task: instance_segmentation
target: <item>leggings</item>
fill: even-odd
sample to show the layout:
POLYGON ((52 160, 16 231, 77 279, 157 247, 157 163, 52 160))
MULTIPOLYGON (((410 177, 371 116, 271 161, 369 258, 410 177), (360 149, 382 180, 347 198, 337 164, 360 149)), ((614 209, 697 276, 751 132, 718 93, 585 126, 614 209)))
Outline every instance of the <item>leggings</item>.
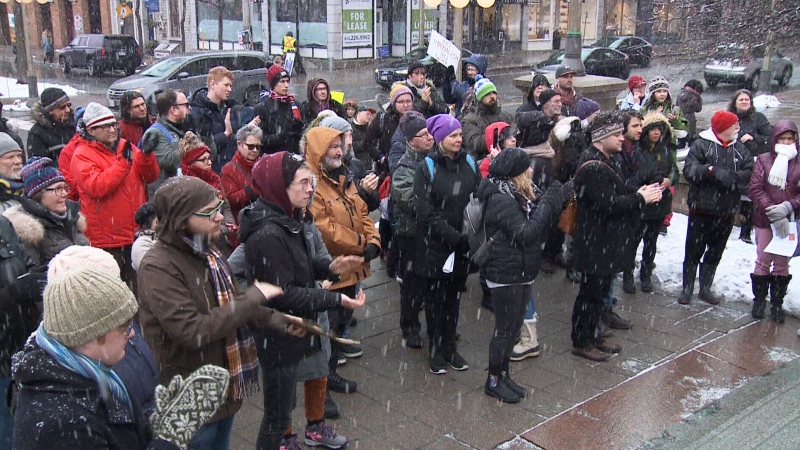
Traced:
POLYGON ((495 330, 489 346, 489 374, 498 375, 507 367, 510 355, 516 342, 516 337, 522 325, 525 314, 525 309, 532 297, 532 284, 512 285, 495 288, 491 288, 495 319, 495 330))

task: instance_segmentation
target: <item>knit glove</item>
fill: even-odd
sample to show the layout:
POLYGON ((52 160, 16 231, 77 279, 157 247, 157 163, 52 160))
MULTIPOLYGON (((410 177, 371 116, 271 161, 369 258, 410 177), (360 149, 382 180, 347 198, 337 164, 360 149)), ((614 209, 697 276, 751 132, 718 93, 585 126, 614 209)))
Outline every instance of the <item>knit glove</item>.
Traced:
POLYGON ((213 415, 226 400, 230 377, 228 370, 214 365, 205 365, 193 372, 184 379, 179 375, 174 376, 167 387, 157 386, 155 392, 156 410, 150 417, 150 424, 155 438, 164 440, 183 449, 187 448, 192 437, 213 415))
POLYGON ((780 238, 784 238, 788 236, 790 232, 789 220, 785 217, 776 221, 772 222, 772 224, 775 228, 776 235, 780 238))
POLYGON ((766 214, 769 220, 773 223, 779 220, 788 217, 792 213, 793 209, 791 204, 789 201, 785 201, 780 204, 769 206, 765 209, 766 214))

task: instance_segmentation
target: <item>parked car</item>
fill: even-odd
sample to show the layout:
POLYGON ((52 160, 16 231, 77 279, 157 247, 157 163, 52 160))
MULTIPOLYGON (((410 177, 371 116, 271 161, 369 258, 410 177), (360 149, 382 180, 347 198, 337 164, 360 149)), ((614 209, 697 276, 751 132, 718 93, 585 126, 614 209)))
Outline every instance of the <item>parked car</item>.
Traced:
POLYGON ((258 103, 260 91, 268 88, 266 69, 270 55, 256 51, 213 51, 188 53, 164 58, 137 74, 117 81, 110 86, 107 93, 107 103, 110 108, 118 108, 123 92, 131 90, 141 92, 153 112, 155 111, 155 96, 167 89, 177 89, 189 95, 198 89, 206 87, 209 69, 218 66, 224 66, 234 74, 234 80, 231 98, 242 104, 253 106, 258 103))
MULTIPOLYGON (((583 63, 587 74, 601 76, 615 77, 627 80, 630 75, 631 70, 628 56, 616 50, 605 48, 585 47, 581 49, 581 60, 583 63)), ((537 64, 537 71, 546 72, 554 72, 564 59, 565 53, 564 49, 555 52, 547 59, 537 64)))
MULTIPOLYGON (((383 67, 374 70, 376 83, 385 89, 390 89, 391 85, 396 82, 401 82, 407 80, 407 70, 409 65, 412 61, 419 60, 427 68, 427 77, 438 87, 443 85, 446 72, 444 65, 439 62, 427 53, 427 47, 418 47, 399 59, 383 67)), ((462 49, 462 60, 473 55, 473 52, 467 49, 462 49)), ((477 56, 485 57, 482 54, 477 56)))
POLYGON ((76 36, 67 46, 56 51, 58 61, 61 69, 64 74, 70 73, 72 69, 87 69, 91 77, 108 71, 121 70, 127 75, 132 75, 142 62, 142 55, 141 48, 132 36, 122 35, 89 34, 76 36))
MULTIPOLYGON (((716 87, 720 82, 736 84, 747 88, 752 91, 756 91, 759 86, 761 70, 765 54, 764 45, 749 46, 737 44, 720 45, 704 68, 704 78, 709 87, 716 87)), ((770 67, 774 78, 781 87, 788 85, 793 73, 793 66, 790 59, 782 55, 780 51, 776 51, 772 57, 770 67)))
POLYGON ((604 47, 611 48, 627 55, 631 64, 636 64, 642 67, 649 67, 652 57, 652 51, 653 47, 651 43, 639 37, 633 36, 617 36, 601 38, 590 46, 595 48, 604 47))

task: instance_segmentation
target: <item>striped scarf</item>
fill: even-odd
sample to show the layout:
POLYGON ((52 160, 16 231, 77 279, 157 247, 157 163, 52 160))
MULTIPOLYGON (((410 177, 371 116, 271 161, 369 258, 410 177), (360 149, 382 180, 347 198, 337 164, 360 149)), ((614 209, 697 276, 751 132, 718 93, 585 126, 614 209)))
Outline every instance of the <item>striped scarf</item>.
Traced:
POLYGON ((301 116, 300 111, 293 95, 288 95, 282 96, 278 94, 273 91, 270 91, 269 95, 271 99, 276 100, 282 103, 292 104, 291 105, 293 117, 298 120, 302 120, 301 116))
POLYGON ((97 384, 102 398, 107 403, 111 396, 119 400, 128 407, 129 412, 133 415, 133 406, 127 390, 120 378, 111 368, 89 358, 68 348, 53 338, 46 332, 42 323, 35 333, 36 344, 62 366, 71 371, 90 380, 94 380, 97 384))
MULTIPOLYGON (((231 388, 228 396, 233 400, 241 400, 246 396, 258 391, 258 371, 259 365, 257 357, 255 341, 246 325, 243 325, 230 333, 225 339, 228 368, 231 376, 231 388)), ((236 292, 229 267, 223 257, 214 248, 208 248, 207 259, 211 278, 220 307, 230 304, 236 296, 236 292)))

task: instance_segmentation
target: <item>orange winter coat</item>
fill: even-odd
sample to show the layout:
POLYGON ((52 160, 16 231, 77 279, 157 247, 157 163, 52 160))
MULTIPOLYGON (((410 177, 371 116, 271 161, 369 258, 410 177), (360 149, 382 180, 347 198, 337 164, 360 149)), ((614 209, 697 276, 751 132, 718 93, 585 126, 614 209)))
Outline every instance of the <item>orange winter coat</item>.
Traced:
MULTIPOLYGON (((368 207, 360 197, 355 183, 344 165, 338 171, 339 175, 329 176, 322 168, 321 162, 331 142, 342 133, 330 128, 316 127, 309 130, 306 136, 307 140, 306 159, 318 180, 311 208, 316 224, 320 231, 326 247, 332 257, 352 255, 363 256, 365 247, 369 242, 381 247, 380 237, 372 219, 368 215, 368 207)), ((356 270, 340 275, 340 281, 334 284, 331 289, 353 286, 371 275, 370 266, 368 260, 356 270)))
MULTIPOLYGON (((135 213, 139 207, 147 201, 146 185, 158 179, 159 169, 155 153, 144 154, 133 145, 133 162, 128 161, 120 155, 120 151, 114 152, 95 140, 83 140, 78 143, 70 165, 72 176, 77 184, 81 205, 81 209, 87 220, 87 227, 85 233, 94 247, 103 248, 117 248, 132 245, 134 241, 134 233, 137 227, 134 218, 135 213)), ((120 138, 116 149, 121 149, 126 141, 120 138)))

